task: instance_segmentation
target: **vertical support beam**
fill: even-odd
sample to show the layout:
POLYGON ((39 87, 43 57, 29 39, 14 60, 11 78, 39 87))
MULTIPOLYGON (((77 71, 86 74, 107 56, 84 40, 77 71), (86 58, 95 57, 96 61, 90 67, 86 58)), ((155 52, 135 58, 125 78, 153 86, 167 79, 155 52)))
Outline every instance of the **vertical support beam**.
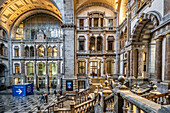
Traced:
POLYGON ((165 82, 170 83, 170 75, 169 77, 170 73, 170 34, 166 35, 166 42, 167 40, 166 45, 166 60, 165 58, 166 62, 165 60, 166 64, 166 69, 165 72, 166 70, 165 75, 165 79, 164 77, 165 82))
POLYGON ((129 0, 127 4, 127 40, 128 42, 131 37, 131 13, 130 4, 130 0, 129 0))
POLYGON ((128 51, 127 54, 127 78, 130 77, 130 51, 128 51))
POLYGON ((130 78, 134 77, 133 76, 133 50, 131 50, 130 53, 130 78))
POLYGON ((135 50, 137 49, 133 50, 133 77, 137 78, 137 50, 135 50))
POLYGON ((155 61, 155 81, 157 82, 161 82, 162 78, 162 40, 161 39, 157 39, 156 42, 156 51, 155 55, 156 53, 155 58, 156 56, 155 61))

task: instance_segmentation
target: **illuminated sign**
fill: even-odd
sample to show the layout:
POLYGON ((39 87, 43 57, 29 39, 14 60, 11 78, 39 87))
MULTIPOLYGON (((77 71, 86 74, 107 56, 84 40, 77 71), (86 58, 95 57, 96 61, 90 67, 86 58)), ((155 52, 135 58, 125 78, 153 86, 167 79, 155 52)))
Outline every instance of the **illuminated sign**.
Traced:
POLYGON ((73 91, 73 81, 69 81, 71 80, 67 81, 66 82, 66 91, 73 91))

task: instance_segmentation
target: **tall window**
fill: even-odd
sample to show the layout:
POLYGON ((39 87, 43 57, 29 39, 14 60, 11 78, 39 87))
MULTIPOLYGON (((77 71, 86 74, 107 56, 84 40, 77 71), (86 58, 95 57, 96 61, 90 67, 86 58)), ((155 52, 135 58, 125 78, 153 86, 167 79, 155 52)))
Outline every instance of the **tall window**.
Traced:
POLYGON ((17 62, 15 65, 15 74, 18 74, 19 72, 19 64, 17 62))
POLYGON ((4 46, 3 42, 0 46, 0 54, 3 55, 4 55, 4 46))
POLYGON ((78 73, 81 74, 85 74, 85 61, 79 61, 78 64, 78 73))
POLYGON ((80 19, 79 22, 79 26, 81 30, 84 26, 84 19, 80 19))
POLYGON ((114 50, 114 37, 113 36, 109 36, 107 40, 108 40, 108 51, 110 51, 114 50))
POLYGON ((99 18, 94 18, 94 27, 98 27, 98 24, 99 18))
POLYGON ((90 43, 89 50, 95 50, 95 37, 91 37, 90 39, 90 43))
POLYGON ((29 57, 29 47, 27 45, 25 48, 25 56, 28 57, 29 57))
POLYGON ((34 64, 32 63, 27 63, 27 74, 28 76, 31 75, 33 76, 34 74, 34 64))
POLYGON ((108 26, 109 27, 113 27, 113 19, 109 19, 108 26))
POLYGON ((100 19, 100 23, 101 25, 99 26, 103 27, 103 18, 100 19))
POLYGON ((97 51, 101 51, 102 49, 102 37, 97 37, 97 51))
POLYGON ((32 45, 30 48, 30 56, 33 57, 34 57, 34 47, 32 45))
POLYGON ((48 57, 52 57, 52 47, 48 47, 48 57))
POLYGON ((92 25, 92 18, 89 18, 89 26, 91 29, 92 25))
POLYGON ((14 52, 16 58, 17 57, 19 56, 19 49, 20 48, 16 47, 14 49, 15 54, 14 52))
POLYGON ((113 68, 114 64, 113 60, 108 60, 107 63, 107 74, 113 74, 113 70, 114 66, 113 68))
POLYGON ((113 41, 110 41, 109 39, 108 44, 108 50, 111 51, 113 50, 113 41))
POLYGON ((80 40, 79 43, 79 50, 84 50, 84 40, 80 40))
POLYGON ((39 46, 38 49, 38 56, 40 57, 44 57, 44 47, 43 46, 39 46))
POLYGON ((57 73, 57 64, 55 63, 49 63, 49 75, 52 76, 56 75, 57 73))
POLYGON ((78 85, 79 87, 77 88, 81 89, 85 89, 85 81, 78 81, 78 85))
POLYGON ((53 56, 56 57, 57 57, 57 47, 55 47, 57 46, 53 47, 53 56))
POLYGON ((45 63, 38 63, 38 75, 43 76, 41 75, 45 75, 45 63))

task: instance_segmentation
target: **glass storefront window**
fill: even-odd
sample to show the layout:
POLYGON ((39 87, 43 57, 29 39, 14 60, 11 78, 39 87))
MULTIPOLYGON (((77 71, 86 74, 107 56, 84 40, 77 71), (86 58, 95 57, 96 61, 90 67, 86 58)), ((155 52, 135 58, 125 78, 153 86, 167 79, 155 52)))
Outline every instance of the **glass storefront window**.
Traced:
POLYGON ((55 63, 49 63, 49 75, 52 76, 56 75, 57 73, 57 64, 55 63))
POLYGON ((32 63, 27 63, 27 74, 28 76, 31 75, 33 76, 34 74, 34 64, 32 63))
POLYGON ((45 63, 38 63, 38 75, 42 76, 45 75, 45 63))

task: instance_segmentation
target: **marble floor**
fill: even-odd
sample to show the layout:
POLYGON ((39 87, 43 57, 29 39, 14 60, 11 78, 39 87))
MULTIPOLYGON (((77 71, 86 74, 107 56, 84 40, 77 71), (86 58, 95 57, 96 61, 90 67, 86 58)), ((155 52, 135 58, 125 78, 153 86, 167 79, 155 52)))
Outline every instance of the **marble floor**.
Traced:
MULTIPOLYGON (((46 93, 46 91, 42 89, 41 88, 40 93, 37 93, 36 89, 35 91, 34 89, 34 93, 33 95, 29 95, 25 97, 13 97, 12 94, 12 89, 7 89, 9 90, 0 91, 0 113, 32 113, 37 111, 37 106, 39 105, 41 106, 41 110, 45 110, 43 109, 45 108, 51 103, 55 101, 57 101, 54 94, 52 93, 48 96, 48 103, 46 103, 40 104, 40 96, 41 96, 40 94, 42 91, 46 93)), ((52 92, 53 92, 53 90, 49 91, 52 92)))

